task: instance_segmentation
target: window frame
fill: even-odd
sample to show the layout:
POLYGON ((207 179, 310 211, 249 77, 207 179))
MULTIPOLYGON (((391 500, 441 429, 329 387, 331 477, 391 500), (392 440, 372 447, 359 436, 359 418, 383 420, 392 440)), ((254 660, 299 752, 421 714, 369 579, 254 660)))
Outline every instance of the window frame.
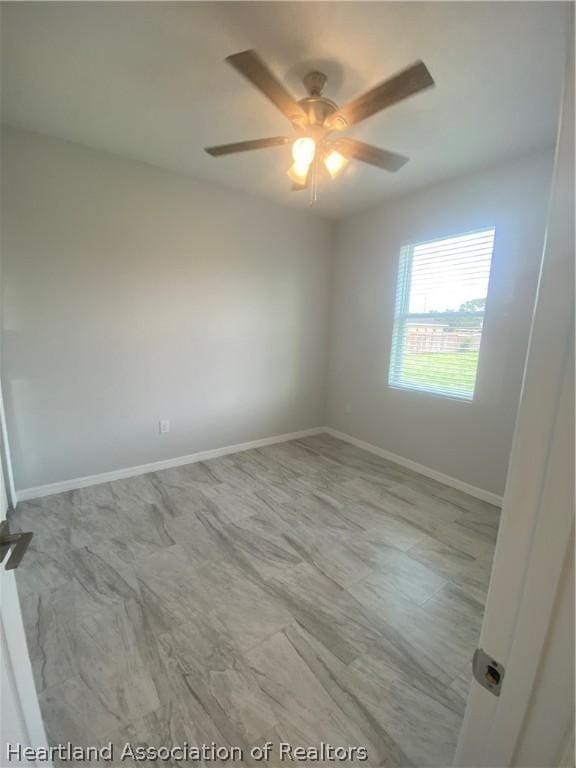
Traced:
POLYGON ((388 386, 393 389, 404 391, 419 392, 465 403, 471 403, 476 399, 480 356, 484 339, 484 322, 487 311, 496 241, 496 226, 491 224, 480 228, 403 245, 400 250, 396 280, 395 300, 392 333, 392 339, 388 371, 388 386), (468 236, 493 232, 493 239, 486 293, 486 302, 484 310, 469 312, 448 311, 419 313, 409 312, 409 307, 412 279, 413 255, 416 247, 437 241, 468 236), (436 387, 419 384, 408 384, 393 379, 401 369, 404 352, 405 335, 404 331, 407 320, 454 319, 477 317, 482 319, 480 342, 478 350, 478 360, 473 390, 470 396, 463 393, 444 391, 436 387))

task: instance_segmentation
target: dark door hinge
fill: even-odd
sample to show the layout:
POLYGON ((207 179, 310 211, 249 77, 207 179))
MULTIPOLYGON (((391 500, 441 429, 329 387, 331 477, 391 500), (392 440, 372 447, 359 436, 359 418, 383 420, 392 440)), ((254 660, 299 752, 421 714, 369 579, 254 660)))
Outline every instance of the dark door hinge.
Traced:
POLYGON ((15 569, 20 563, 24 555, 33 536, 33 532, 26 532, 10 533, 8 521, 5 520, 0 523, 0 563, 2 563, 7 553, 11 550, 10 555, 5 566, 6 570, 15 569))

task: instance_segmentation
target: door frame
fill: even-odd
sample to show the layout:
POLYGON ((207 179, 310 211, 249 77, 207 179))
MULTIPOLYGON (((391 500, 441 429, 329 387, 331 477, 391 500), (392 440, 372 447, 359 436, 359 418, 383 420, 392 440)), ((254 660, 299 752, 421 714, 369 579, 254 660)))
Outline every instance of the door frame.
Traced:
MULTIPOLYGON (((0 567, 0 663, 2 667, 2 702, 10 701, 11 707, 11 727, 17 728, 17 737, 26 739, 23 747, 47 748, 48 743, 33 676, 33 672, 28 650, 14 571, 6 571, 4 562, 0 567), (3 690, 5 685, 9 690, 3 690)), ((1 461, 3 453, 0 448, 0 520, 5 520, 8 507, 8 499, 6 493, 1 461)), ((10 765, 36 765, 34 761, 14 761, 10 765)), ((0 744, 2 753, 0 760, 4 760, 6 744, 0 744)), ((51 761, 43 761, 41 764, 51 768, 51 761)))
POLYGON ((567 64, 545 244, 522 389, 489 590, 479 646, 506 668, 500 697, 495 696, 473 680, 454 761, 454 766, 511 766, 521 742, 523 727, 534 693, 538 672, 546 654, 546 644, 554 617, 554 609, 564 570, 574 553, 574 480, 573 476, 574 370, 574 55, 571 42, 567 64))
POLYGON ((17 495, 15 485, 10 449, 3 394, 2 382, 0 377, 0 445, 2 448, 0 460, 0 466, 3 472, 4 479, 2 483, 3 491, 7 498, 7 504, 9 508, 16 509, 17 501, 17 495))

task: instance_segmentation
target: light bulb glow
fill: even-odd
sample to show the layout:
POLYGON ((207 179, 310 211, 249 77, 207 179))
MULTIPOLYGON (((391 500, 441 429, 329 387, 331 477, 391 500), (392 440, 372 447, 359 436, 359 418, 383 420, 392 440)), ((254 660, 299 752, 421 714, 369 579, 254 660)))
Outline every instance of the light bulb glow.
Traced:
POLYGON ((306 182, 310 166, 310 163, 294 162, 287 172, 287 174, 289 177, 295 184, 302 185, 306 184, 306 182))
POLYGON ((316 144, 313 138, 307 137, 303 137, 295 140, 292 146, 292 155, 295 162, 299 167, 308 166, 311 164, 314 159, 316 148, 316 144))
POLYGON ((316 151, 316 142, 310 137, 302 137, 295 140, 292 146, 292 154, 294 161, 287 174, 292 181, 298 185, 305 185, 307 180, 310 167, 314 159, 316 151))
POLYGON ((324 164, 330 175, 334 179, 345 167, 348 161, 341 153, 335 150, 331 150, 324 158, 324 164))

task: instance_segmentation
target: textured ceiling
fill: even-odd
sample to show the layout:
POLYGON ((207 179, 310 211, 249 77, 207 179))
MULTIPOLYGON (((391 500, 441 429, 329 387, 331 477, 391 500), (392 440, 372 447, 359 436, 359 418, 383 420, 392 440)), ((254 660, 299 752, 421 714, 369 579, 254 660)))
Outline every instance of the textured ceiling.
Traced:
POLYGON ((7 123, 141 160, 290 205, 307 206, 305 193, 291 193, 284 172, 289 163, 289 148, 276 148, 213 160, 201 150, 207 145, 289 133, 289 123, 256 91, 223 61, 227 54, 254 47, 298 97, 305 95, 300 80, 310 68, 320 68, 328 74, 327 96, 342 103, 420 58, 428 65, 437 86, 363 122, 348 134, 412 158, 396 175, 351 162, 342 178, 321 187, 318 214, 338 217, 423 186, 554 143, 568 25, 568 4, 541 2, 210 2, 40 3, 15 2, 2 4, 2 118, 7 123))

